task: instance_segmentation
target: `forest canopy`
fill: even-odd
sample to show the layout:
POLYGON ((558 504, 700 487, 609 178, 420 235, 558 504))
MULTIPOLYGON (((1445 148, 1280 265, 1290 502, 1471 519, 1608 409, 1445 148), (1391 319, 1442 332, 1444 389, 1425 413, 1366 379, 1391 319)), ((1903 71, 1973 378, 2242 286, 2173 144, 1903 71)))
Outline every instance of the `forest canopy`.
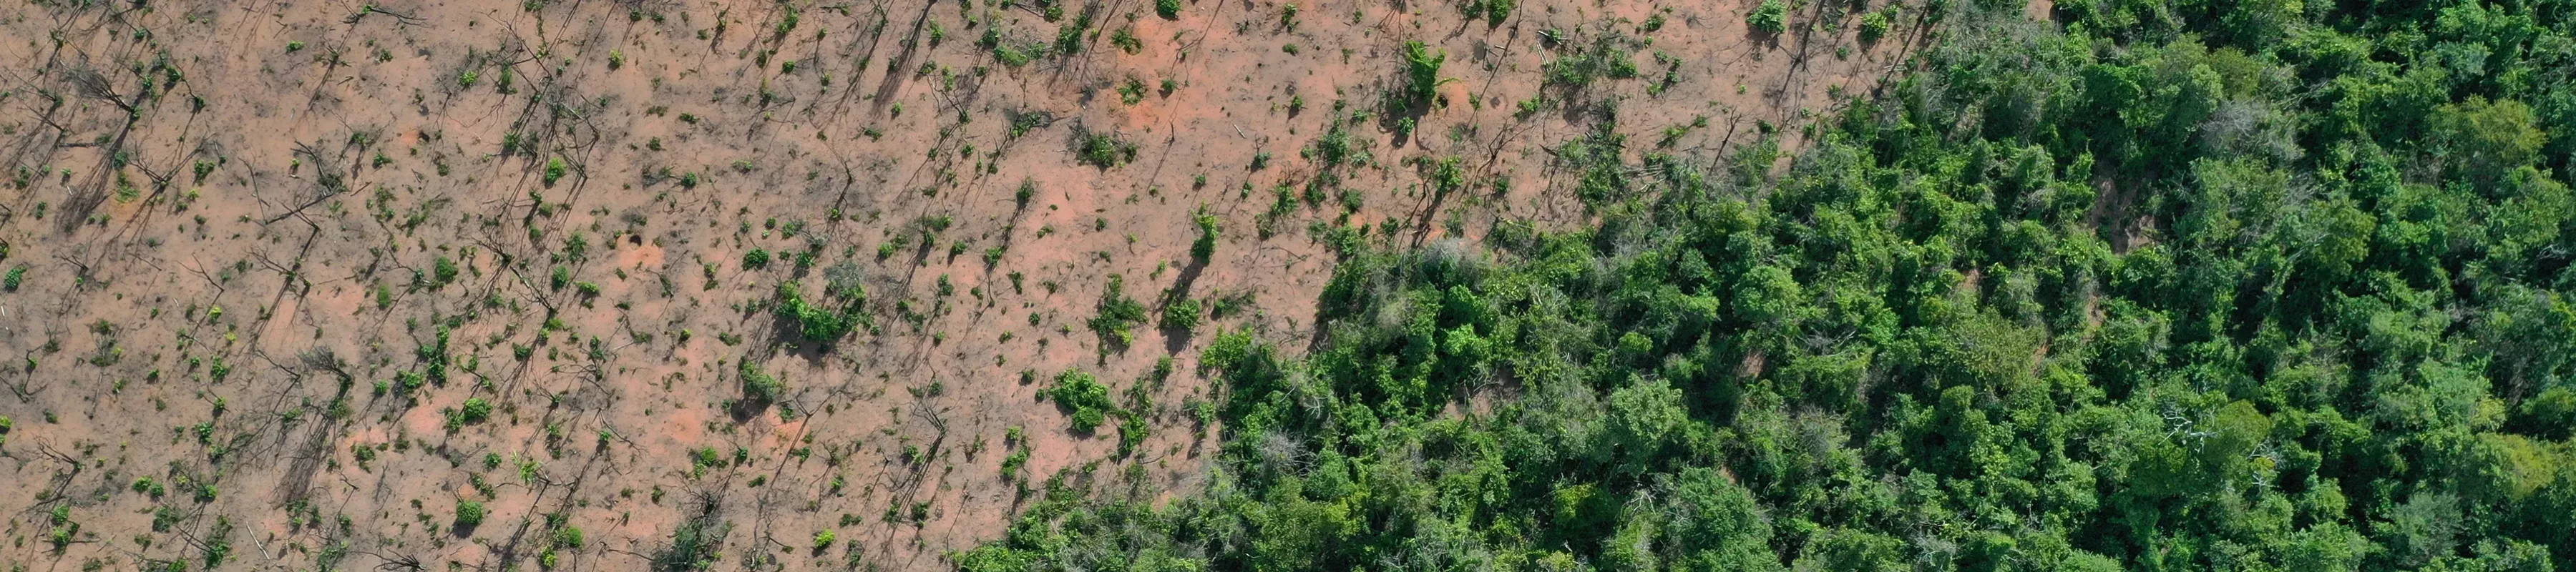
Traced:
POLYGON ((1054 477, 1004 538, 954 557, 965 570, 2484 570, 2576 570, 2576 273, 2576 201, 2568 186, 2576 129, 2576 1, 2059 0, 2047 22, 2026 19, 2020 2, 1942 1, 1908 14, 1936 32, 1912 71, 1807 127, 1815 136, 1780 170, 1775 139, 1742 148, 1731 161, 1694 161, 1628 142, 1619 109, 1653 101, 1581 101, 1592 130, 1556 146, 1558 176, 1578 180, 1594 224, 1556 232, 1507 221, 1474 238, 1412 247, 1393 237, 1345 243, 1314 342, 1219 332, 1198 366, 1218 382, 1223 451, 1201 486, 1167 498, 1111 476, 1072 472, 1054 477))

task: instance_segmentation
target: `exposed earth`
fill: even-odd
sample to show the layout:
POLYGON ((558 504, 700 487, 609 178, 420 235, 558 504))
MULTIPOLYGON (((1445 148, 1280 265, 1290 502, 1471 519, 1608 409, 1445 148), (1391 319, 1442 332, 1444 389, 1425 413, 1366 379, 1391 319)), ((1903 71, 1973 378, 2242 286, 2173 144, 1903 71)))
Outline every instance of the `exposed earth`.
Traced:
POLYGON ((0 507, 8 513, 0 560, 9 570, 346 569, 640 569, 692 519, 720 522, 725 559, 784 569, 950 569, 947 554, 999 537, 1037 478, 1096 470, 1142 470, 1173 491, 1190 487, 1214 451, 1195 350, 1217 331, 1252 330, 1269 339, 1311 338, 1315 301, 1332 268, 1335 228, 1428 246, 1510 225, 1580 225, 1588 215, 1551 158, 1603 109, 1562 103, 1611 96, 1631 152, 1712 161, 1758 145, 1797 148, 1803 124, 1872 89, 1925 41, 1910 13, 1881 4, 1792 4, 1804 24, 1775 35, 1747 23, 1758 3, 1536 2, 1469 13, 1456 3, 1192 0, 1165 18, 1153 2, 510 2, 396 0, 392 2, 29 2, 0 13, 0 264, 12 272, 0 301, 0 507), (1091 374, 1142 415, 1083 431, 1045 390, 1069 370, 1091 374), (779 310, 787 281, 805 298, 842 300, 858 331, 819 340, 779 310), (1412 40, 1438 71, 1425 102, 1405 97, 1412 40), (1857 13, 1898 14, 1891 29, 1865 42, 1857 13), (1140 319, 1102 318, 1123 300, 1146 309, 1140 319))

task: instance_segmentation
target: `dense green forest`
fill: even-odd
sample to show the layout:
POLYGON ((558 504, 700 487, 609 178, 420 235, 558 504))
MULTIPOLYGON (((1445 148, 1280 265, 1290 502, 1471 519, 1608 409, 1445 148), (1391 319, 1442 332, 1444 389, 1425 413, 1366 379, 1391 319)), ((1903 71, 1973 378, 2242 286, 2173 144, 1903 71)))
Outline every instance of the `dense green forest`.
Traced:
POLYGON ((1553 147, 1561 177, 1577 177, 1596 225, 1564 233, 1500 223, 1474 241, 1423 245, 1340 227, 1323 233, 1346 244, 1313 340, 1218 334, 1198 366, 1220 385, 1214 413, 1225 445, 1204 487, 1163 495, 1105 469, 1048 480, 1004 539, 954 557, 967 570, 2515 570, 2576 570, 2576 272, 2576 202, 2567 185, 2576 129, 2576 1, 2060 0, 2053 22, 2027 22, 2020 2, 1957 0, 1908 13, 1936 32, 1910 74, 1811 125, 1815 140, 1777 170, 1778 146, 1756 144, 1717 164, 1694 163, 1620 136, 1620 100, 1569 101, 1597 128, 1553 147))

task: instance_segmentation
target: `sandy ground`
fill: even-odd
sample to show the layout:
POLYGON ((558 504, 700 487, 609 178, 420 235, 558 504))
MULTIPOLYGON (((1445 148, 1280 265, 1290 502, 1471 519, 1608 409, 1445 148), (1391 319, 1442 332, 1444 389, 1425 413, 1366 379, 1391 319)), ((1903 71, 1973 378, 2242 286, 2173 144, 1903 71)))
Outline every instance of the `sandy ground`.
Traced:
POLYGON ((1366 225, 1399 245, 1478 236, 1502 220, 1561 227, 1586 221, 1550 150, 1585 133, 1594 102, 1615 101, 1628 150, 1714 164, 1773 124, 1794 149, 1803 123, 1863 95, 1925 40, 1910 9, 1879 42, 1859 41, 1859 14, 1886 4, 1796 4, 1787 35, 1750 31, 1746 3, 1525 2, 1499 21, 1467 16, 1455 3, 1195 0, 1166 20, 1147 2, 548 2, 401 1, 385 2, 33 2, 0 12, 0 267, 22 270, 0 296, 0 414, 11 421, 0 447, 0 564, 15 570, 138 570, 176 560, 223 569, 642 569, 693 516, 720 523, 725 563, 792 569, 945 570, 947 554, 996 537, 1044 477, 1134 466, 1178 489, 1205 472, 1220 428, 1199 428, 1184 405, 1210 396, 1195 353, 1215 331, 1245 329, 1292 346, 1311 337, 1313 303, 1334 262, 1309 225, 1366 225), (826 350, 797 339, 767 307, 779 282, 799 279, 812 295, 839 264, 861 271, 877 326, 826 350), (1068 367, 1095 372, 1119 395, 1147 383, 1151 437, 1122 457, 1115 427, 1080 435, 1039 392, 1068 367), (1254 309, 1176 333, 1141 324, 1131 347, 1105 350, 1087 326, 1113 273, 1158 316, 1168 299, 1248 297, 1254 309), (1446 53, 1436 103, 1399 115, 1383 112, 1409 39, 1446 53), (1634 64, 1635 75, 1571 87, 1543 82, 1549 63, 1596 49, 1634 64), (730 411, 746 360, 788 384, 781 404, 753 412, 730 411), (1080 133, 1105 133, 1134 146, 1133 159, 1106 168, 1076 160, 1080 133), (1331 168, 1305 153, 1339 123, 1365 157, 1331 168), (1428 193, 1421 163, 1456 158, 1473 194, 1428 193), (1275 192, 1338 176, 1331 199, 1272 212, 1275 192), (1210 262, 1190 260, 1201 208, 1225 229, 1210 262), (388 390, 440 358, 447 376, 405 397, 388 390), (1012 66, 993 48, 1071 47, 1012 66), (488 420, 448 425, 470 399, 492 407, 488 420), (460 498, 486 508, 479 526, 456 526, 460 498), (777 254, 766 268, 745 267, 753 248, 777 254), (1166 357, 1178 372, 1148 379, 1166 357))

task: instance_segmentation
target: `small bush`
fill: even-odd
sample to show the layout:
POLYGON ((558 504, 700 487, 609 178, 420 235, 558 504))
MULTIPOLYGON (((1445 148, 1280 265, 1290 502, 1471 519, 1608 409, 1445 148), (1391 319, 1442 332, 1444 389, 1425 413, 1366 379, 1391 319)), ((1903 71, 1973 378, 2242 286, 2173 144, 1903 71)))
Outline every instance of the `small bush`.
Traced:
POLYGON ((1048 398, 1054 400, 1059 409, 1072 416, 1073 429, 1078 433, 1090 433, 1105 422, 1113 407, 1107 387, 1099 382, 1093 374, 1076 369, 1068 369, 1057 376, 1056 384, 1047 391, 1048 398))
POLYGON ((750 406, 755 410, 782 399, 788 389, 783 381, 762 371, 745 359, 738 368, 742 383, 743 403, 750 406))
POLYGON ((1407 84, 1404 92, 1410 97, 1410 103, 1420 104, 1430 102, 1440 82, 1439 71, 1445 61, 1445 50, 1434 50, 1419 41, 1407 41, 1405 57, 1407 84))
POLYGON ((1090 165, 1103 169, 1113 168, 1134 160, 1137 154, 1137 149, 1135 145, 1122 140, 1109 133, 1085 130, 1077 130, 1074 152, 1079 163, 1090 165))
POLYGON ((1130 76, 1122 82, 1116 89, 1122 103, 1130 105, 1139 104, 1144 98, 1148 87, 1139 79, 1130 76))
POLYGON ((1201 231, 1200 236, 1192 243, 1191 254, 1194 260, 1201 263, 1207 262, 1211 259, 1220 237, 1221 230, 1219 221, 1214 215, 1208 213, 1203 206, 1195 217, 1195 221, 1201 231))
POLYGON ((1188 331, 1194 329, 1199 322, 1202 305, 1198 300, 1190 299, 1180 299, 1167 305, 1163 314, 1160 325, 1164 329, 1180 331, 1188 331))
POLYGON ((479 525, 486 518, 486 509, 481 503, 468 499, 459 499, 455 506, 455 524, 460 527, 471 527, 479 525))
POLYGON ((1157 15, 1167 20, 1173 20, 1177 18, 1182 8, 1181 0, 1155 0, 1155 10, 1157 15))
POLYGON ((1048 47, 1040 44, 1027 44, 1011 41, 1005 38, 998 28, 988 28, 983 36, 977 43, 992 51, 997 61, 1006 66, 1014 68, 1023 66, 1040 57, 1044 56, 1048 47))
POLYGON ((1787 7, 1783 0, 1764 0, 1748 18, 1749 24, 1755 29, 1771 34, 1780 34, 1786 31, 1787 17, 1787 7))
MULTIPOLYGON (((827 343, 835 342, 865 324, 865 316, 858 311, 865 295, 855 284, 835 287, 827 286, 827 290, 840 289, 838 294, 827 292, 830 297, 820 303, 810 301, 802 294, 800 282, 791 280, 780 283, 777 289, 778 314, 784 319, 798 325, 798 334, 803 340, 827 343), (840 308, 829 306, 837 302, 840 308)), ((840 271, 837 266, 826 274, 840 271)))
MULTIPOLYGON (((1482 5, 1477 7, 1483 8, 1484 15, 1488 22, 1489 26, 1498 26, 1509 17, 1510 13, 1516 8, 1517 0, 1486 0, 1482 5)), ((1470 18, 1475 15, 1471 9, 1470 18)))
POLYGON ((436 258, 433 264, 432 281, 433 287, 443 286, 453 282, 460 275, 460 268, 455 261, 445 256, 436 258))
POLYGON ((1123 52, 1131 55, 1139 53, 1143 46, 1141 39, 1134 35, 1133 27, 1124 27, 1112 33, 1111 42, 1123 52))
POLYGON ((1245 312, 1252 308, 1254 301, 1253 293, 1248 290, 1217 298, 1209 304, 1210 317, 1217 319, 1222 319, 1245 312))
POLYGON ((543 176, 543 185, 550 187, 555 185, 558 180, 565 176, 568 170, 568 166, 562 158, 558 156, 549 159, 544 169, 543 176))
POLYGON ((1860 26, 1860 39, 1865 42, 1875 42, 1884 37, 1891 27, 1891 17, 1887 11, 1873 11, 1863 16, 1860 26))
POLYGON ((488 419, 493 409, 491 402, 479 397, 473 397, 466 400, 462 403, 457 411, 457 421, 466 424, 480 423, 488 419))
POLYGON ((1102 338, 1102 349, 1123 348, 1133 341, 1132 326, 1146 321, 1147 309, 1134 299, 1126 297, 1123 292, 1123 276, 1113 273, 1098 307, 1098 315, 1089 321, 1089 326, 1102 338))

